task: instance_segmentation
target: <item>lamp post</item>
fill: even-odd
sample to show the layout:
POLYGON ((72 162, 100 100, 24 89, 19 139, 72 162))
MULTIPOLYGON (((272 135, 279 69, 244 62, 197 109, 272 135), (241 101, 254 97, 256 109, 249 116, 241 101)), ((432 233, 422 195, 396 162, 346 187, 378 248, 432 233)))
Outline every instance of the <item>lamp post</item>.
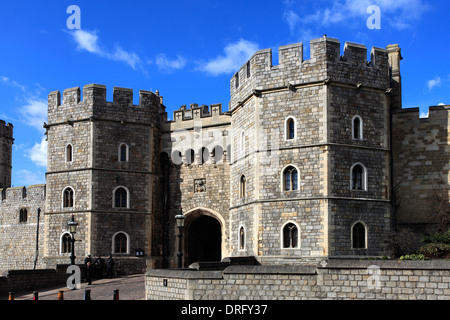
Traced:
POLYGON ((75 240, 74 236, 76 232, 76 227, 77 229, 78 224, 74 219, 74 215, 72 215, 71 219, 68 223, 69 231, 71 234, 71 255, 70 257, 71 261, 71 265, 75 265, 75 258, 74 248, 75 240))
POLYGON ((182 255, 183 257, 182 248, 182 230, 184 226, 185 218, 185 217, 182 212, 182 207, 180 207, 179 215, 178 213, 175 217, 179 231, 178 237, 179 239, 179 250, 177 254, 178 260, 178 268, 181 268, 182 266, 182 255))

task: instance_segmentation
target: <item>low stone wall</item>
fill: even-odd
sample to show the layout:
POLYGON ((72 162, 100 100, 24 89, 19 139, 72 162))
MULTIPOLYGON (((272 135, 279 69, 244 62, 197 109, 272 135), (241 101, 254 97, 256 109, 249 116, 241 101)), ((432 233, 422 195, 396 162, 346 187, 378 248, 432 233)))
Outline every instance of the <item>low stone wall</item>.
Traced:
POLYGON ((21 270, 11 270, 4 274, 6 275, 0 277, 0 296, 8 295, 10 291, 15 293, 61 285, 66 283, 67 279, 71 275, 66 273, 68 265, 59 265, 54 269, 21 270))
POLYGON ((411 300, 450 300, 450 261, 389 261, 327 260, 318 265, 305 266, 231 265, 221 270, 170 269, 150 270, 146 272, 146 300, 236 300, 245 299, 249 300, 346 299, 411 300))

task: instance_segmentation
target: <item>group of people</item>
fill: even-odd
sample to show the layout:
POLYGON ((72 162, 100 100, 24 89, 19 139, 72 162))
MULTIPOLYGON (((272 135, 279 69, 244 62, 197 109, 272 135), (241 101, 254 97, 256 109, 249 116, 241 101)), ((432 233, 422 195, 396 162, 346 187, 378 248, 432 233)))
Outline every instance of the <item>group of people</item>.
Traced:
POLYGON ((113 278, 113 273, 114 261, 111 255, 108 255, 106 262, 99 256, 93 261, 91 256, 92 255, 88 254, 84 262, 86 273, 86 281, 90 286, 93 278, 99 279, 103 278, 103 273, 106 265, 106 278, 113 278))

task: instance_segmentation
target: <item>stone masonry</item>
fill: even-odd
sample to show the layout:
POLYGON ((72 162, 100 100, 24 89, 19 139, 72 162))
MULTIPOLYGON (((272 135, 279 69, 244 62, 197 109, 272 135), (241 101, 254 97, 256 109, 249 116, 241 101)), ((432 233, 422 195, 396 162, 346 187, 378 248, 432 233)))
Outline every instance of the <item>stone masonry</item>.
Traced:
POLYGON ((182 106, 173 112, 173 119, 169 121, 160 92, 139 91, 138 102, 134 103, 133 90, 114 87, 112 102, 106 99, 107 87, 97 84, 51 92, 48 96, 48 120, 44 125, 48 142, 48 161, 45 185, 11 188, 12 125, 1 122, 0 139, 0 273, 14 268, 31 269, 36 261, 38 267, 51 268, 68 262, 70 253, 67 249, 68 222, 73 215, 78 224, 76 248, 77 263, 81 263, 87 254, 104 257, 111 252, 117 261, 117 271, 122 273, 143 272, 147 269, 176 267, 179 248, 175 216, 181 212, 186 217, 181 244, 183 267, 196 262, 218 261, 224 258, 254 256, 261 265, 287 265, 299 267, 332 258, 378 256, 387 254, 382 243, 394 229, 418 230, 417 226, 435 227, 445 225, 449 212, 435 201, 436 195, 448 203, 449 154, 448 145, 448 106, 430 107, 429 119, 419 119, 417 110, 401 110, 400 48, 396 45, 371 49, 369 56, 365 46, 349 42, 343 45, 336 39, 325 36, 310 42, 310 59, 305 60, 302 43, 279 47, 279 65, 273 65, 271 49, 259 50, 230 78, 230 101, 226 112, 221 104, 182 106), (38 207, 42 210, 39 225, 36 214, 38 207))

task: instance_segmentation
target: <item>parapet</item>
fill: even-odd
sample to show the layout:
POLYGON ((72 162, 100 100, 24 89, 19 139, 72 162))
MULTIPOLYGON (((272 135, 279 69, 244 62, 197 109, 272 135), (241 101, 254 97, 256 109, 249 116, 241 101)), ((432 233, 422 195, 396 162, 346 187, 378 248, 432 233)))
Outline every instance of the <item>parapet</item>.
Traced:
POLYGON ((41 201, 45 200, 46 192, 46 184, 38 184, 36 185, 31 185, 27 187, 23 186, 0 189, 1 200, 6 200, 7 204, 11 205, 15 203, 19 204, 23 204, 24 202, 35 201, 41 201))
POLYGON ((256 92, 263 90, 293 86, 314 82, 322 82, 326 80, 356 84, 361 83, 366 86, 375 87, 385 90, 389 87, 389 62, 387 50, 381 48, 373 47, 370 52, 370 60, 367 59, 367 48, 363 45, 346 41, 343 50, 343 55, 341 55, 341 46, 339 40, 325 36, 310 41, 310 59, 304 60, 303 43, 297 43, 279 47, 279 64, 274 66, 272 62, 272 49, 259 50, 250 58, 230 80, 230 90, 233 107, 247 95, 256 92), (241 96, 233 99, 236 94, 241 96))
POLYGON ((5 124, 7 123, 3 120, 0 120, 0 137, 4 137, 6 138, 13 139, 13 125, 10 123, 5 124))
POLYGON ((131 121, 135 118, 144 119, 151 116, 156 122, 162 100, 159 95, 149 91, 139 90, 139 105, 133 105, 133 89, 113 87, 113 102, 108 102, 106 98, 106 86, 97 84, 91 84, 83 86, 83 99, 81 99, 81 91, 79 87, 70 88, 63 91, 62 104, 60 91, 53 91, 48 96, 48 110, 49 124, 57 122, 65 122, 67 117, 73 120, 92 117, 101 117, 118 118, 116 120, 131 121))
POLYGON ((173 112, 173 120, 167 122, 167 113, 161 113, 161 119, 163 124, 162 131, 170 131, 194 127, 194 122, 201 122, 203 127, 207 126, 226 125, 230 124, 231 118, 230 120, 231 115, 227 112, 222 112, 222 104, 203 105, 199 106, 198 104, 191 104, 188 108, 185 104, 177 110, 173 112))

